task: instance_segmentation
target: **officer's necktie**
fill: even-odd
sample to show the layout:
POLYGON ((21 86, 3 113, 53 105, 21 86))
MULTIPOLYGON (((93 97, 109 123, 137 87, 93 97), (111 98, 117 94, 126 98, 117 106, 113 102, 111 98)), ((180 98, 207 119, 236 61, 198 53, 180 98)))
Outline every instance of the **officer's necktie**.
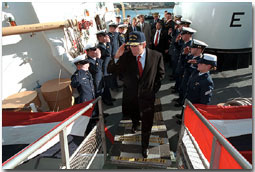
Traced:
POLYGON ((159 31, 157 30, 155 42, 156 43, 154 43, 156 47, 158 43, 158 41, 159 31))
POLYGON ((139 72, 139 76, 141 77, 143 72, 143 70, 141 62, 140 63, 141 56, 138 56, 137 60, 139 72))

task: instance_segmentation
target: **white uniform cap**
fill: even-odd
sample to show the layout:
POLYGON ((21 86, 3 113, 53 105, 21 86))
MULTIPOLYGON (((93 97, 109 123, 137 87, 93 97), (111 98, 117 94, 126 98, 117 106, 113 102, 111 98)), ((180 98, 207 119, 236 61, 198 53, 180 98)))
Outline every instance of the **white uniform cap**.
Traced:
POLYGON ((204 48, 208 46, 205 42, 195 39, 193 39, 191 46, 191 47, 198 48, 204 48))
POLYGON ((106 30, 101 30, 97 32, 96 35, 101 34, 106 35, 106 30))
POLYGON ((72 62, 74 64, 80 61, 82 61, 86 59, 86 56, 85 58, 86 54, 81 54, 83 55, 80 55, 75 58, 74 59, 72 62))
POLYGON ((182 24, 181 23, 178 19, 175 23, 178 25, 182 24))
POLYGON ((113 22, 109 23, 109 26, 113 26, 117 27, 119 25, 117 23, 113 22))
POLYGON ((188 19, 185 19, 181 18, 181 23, 184 24, 192 24, 192 21, 188 19))
POLYGON ((182 27, 182 32, 188 32, 192 34, 197 32, 197 31, 189 27, 182 27))
POLYGON ((119 24, 118 27, 121 28, 128 27, 128 25, 126 24, 119 24))
POLYGON ((203 53, 203 57, 197 62, 200 63, 207 64, 208 65, 217 66, 217 56, 212 54, 209 54, 205 53, 204 55, 203 53))
POLYGON ((116 15, 116 18, 121 18, 121 15, 116 15))
POLYGON ((93 43, 89 42, 89 44, 88 42, 84 48, 84 50, 88 50, 88 49, 97 47, 96 44, 97 43, 93 43))

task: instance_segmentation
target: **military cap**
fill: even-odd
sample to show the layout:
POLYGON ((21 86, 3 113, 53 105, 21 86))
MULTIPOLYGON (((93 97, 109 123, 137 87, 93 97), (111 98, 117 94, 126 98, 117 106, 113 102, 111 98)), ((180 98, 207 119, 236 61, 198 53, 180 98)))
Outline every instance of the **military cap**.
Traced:
POLYGON ((86 50, 93 49, 93 50, 97 48, 96 44, 94 43, 89 43, 91 42, 87 43, 85 47, 83 48, 86 50))
POLYGON ((123 23, 121 23, 117 26, 120 28, 128 27, 128 25, 123 23))
POLYGON ((101 35, 106 36, 107 35, 105 30, 101 30, 97 32, 96 35, 101 35))
POLYGON ((118 25, 118 24, 114 22, 110 22, 112 23, 109 23, 109 27, 117 27, 118 25))
POLYGON ((176 15, 175 18, 180 19, 182 18, 182 15, 176 15))
POLYGON ((116 15, 116 18, 121 18, 121 15, 116 15))
POLYGON ((205 54, 207 53, 203 54, 202 58, 198 61, 198 63, 207 64, 208 65, 217 66, 217 56, 212 54, 205 54))
POLYGON ((77 64, 81 63, 82 64, 88 63, 86 54, 81 54, 83 55, 80 55, 75 58, 73 58, 75 59, 71 62, 76 65, 77 64))
POLYGON ((181 18, 181 24, 192 24, 192 21, 188 19, 185 19, 181 18))
POLYGON ((203 49, 207 47, 208 45, 205 43, 199 40, 193 39, 192 43, 191 44, 191 48, 199 48, 203 49))
POLYGON ((127 42, 127 45, 132 45, 130 46, 135 45, 139 45, 139 44, 144 42, 146 41, 144 33, 139 31, 134 31, 130 33, 129 36, 129 42, 127 42))
POLYGON ((182 36, 184 34, 193 34, 197 31, 189 27, 182 27, 182 33, 181 31, 182 36))
POLYGON ((174 22, 178 25, 182 24, 181 23, 179 20, 177 20, 174 22))

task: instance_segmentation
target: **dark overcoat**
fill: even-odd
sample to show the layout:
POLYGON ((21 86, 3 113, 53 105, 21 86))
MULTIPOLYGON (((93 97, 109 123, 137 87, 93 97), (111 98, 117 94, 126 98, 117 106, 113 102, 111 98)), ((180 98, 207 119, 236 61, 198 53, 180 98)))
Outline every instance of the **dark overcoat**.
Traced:
POLYGON ((115 72, 123 75, 123 90, 122 109, 123 113, 130 113, 138 111, 141 112, 145 112, 154 108, 155 94, 159 89, 161 85, 161 81, 164 77, 165 74, 163 58, 162 54, 154 50, 146 48, 146 57, 144 70, 141 78, 139 77, 138 66, 136 58, 131 51, 125 52, 119 59, 116 64, 112 59, 108 66, 108 72, 115 72))

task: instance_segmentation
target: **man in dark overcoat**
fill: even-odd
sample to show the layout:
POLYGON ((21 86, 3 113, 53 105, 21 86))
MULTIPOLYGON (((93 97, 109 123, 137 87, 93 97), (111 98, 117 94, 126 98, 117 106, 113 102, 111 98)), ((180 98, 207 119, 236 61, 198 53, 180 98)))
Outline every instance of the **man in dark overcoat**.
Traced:
POLYGON ((126 44, 123 44, 118 50, 113 60, 109 63, 108 68, 108 72, 112 72, 121 73, 123 76, 123 92, 122 109, 123 113, 127 113, 130 115, 132 122, 132 132, 135 133, 139 124, 139 120, 141 117, 142 125, 142 154, 145 159, 147 157, 148 153, 149 140, 153 123, 154 114, 154 110, 155 94, 159 89, 161 85, 161 81, 164 77, 165 74, 163 58, 162 54, 154 50, 146 48, 146 42, 144 33, 138 31, 130 32, 128 45, 130 45, 130 51, 124 52, 126 44))

